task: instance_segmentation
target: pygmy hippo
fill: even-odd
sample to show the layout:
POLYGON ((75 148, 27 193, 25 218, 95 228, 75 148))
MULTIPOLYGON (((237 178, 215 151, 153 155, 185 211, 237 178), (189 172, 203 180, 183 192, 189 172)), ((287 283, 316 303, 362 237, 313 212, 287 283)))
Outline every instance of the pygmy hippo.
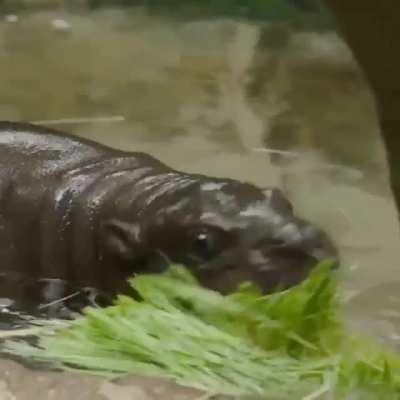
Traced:
POLYGON ((147 154, 117 150, 94 142, 45 128, 22 123, 0 122, 0 298, 8 298, 24 304, 32 303, 40 307, 55 303, 61 298, 73 297, 74 288, 92 288, 91 293, 103 293, 111 295, 129 290, 125 279, 135 273, 162 272, 170 262, 182 263, 190 268, 202 285, 225 294, 232 291, 243 281, 256 282, 265 293, 277 287, 287 288, 302 281, 317 262, 329 258, 337 259, 337 250, 324 232, 295 215, 291 204, 277 188, 262 190, 248 183, 176 171, 147 154))

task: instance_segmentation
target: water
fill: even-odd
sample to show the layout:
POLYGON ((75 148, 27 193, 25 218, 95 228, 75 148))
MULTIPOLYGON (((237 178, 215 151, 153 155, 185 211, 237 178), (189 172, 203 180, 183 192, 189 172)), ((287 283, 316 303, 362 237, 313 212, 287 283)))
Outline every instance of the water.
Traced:
POLYGON ((347 267, 344 284, 349 300, 348 311, 355 328, 366 330, 397 347, 400 342, 400 322, 398 313, 400 280, 398 276, 399 234, 395 211, 388 186, 384 154, 378 133, 377 119, 371 94, 348 49, 334 31, 314 29, 305 23, 276 22, 270 23, 226 17, 202 17, 186 19, 179 15, 156 13, 139 7, 128 10, 102 9, 95 12, 68 12, 62 7, 52 9, 0 16, 0 119, 32 121, 67 130, 115 147, 148 152, 177 169, 247 180, 263 186, 278 185, 286 190, 299 213, 327 229, 339 245, 347 267))

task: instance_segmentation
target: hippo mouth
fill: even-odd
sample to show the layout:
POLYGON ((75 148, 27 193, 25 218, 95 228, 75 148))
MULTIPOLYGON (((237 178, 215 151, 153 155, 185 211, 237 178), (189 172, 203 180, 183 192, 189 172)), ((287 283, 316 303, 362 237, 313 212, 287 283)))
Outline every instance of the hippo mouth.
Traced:
POLYGON ((272 249, 269 253, 269 256, 264 264, 255 267, 252 280, 259 285, 261 289, 265 294, 280 290, 285 290, 297 285, 304 281, 315 267, 322 261, 329 260, 336 264, 336 259, 332 258, 318 257, 306 253, 300 249, 296 248, 291 248, 280 247, 272 249))

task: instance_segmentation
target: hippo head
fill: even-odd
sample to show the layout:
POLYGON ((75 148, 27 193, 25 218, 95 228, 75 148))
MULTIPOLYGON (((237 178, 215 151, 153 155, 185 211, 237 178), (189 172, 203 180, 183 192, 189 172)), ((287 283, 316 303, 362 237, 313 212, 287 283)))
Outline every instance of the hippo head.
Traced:
POLYGON ((252 282, 259 286, 265 294, 276 289, 286 289, 301 282, 318 262, 327 259, 338 260, 337 251, 328 236, 320 229, 295 215, 292 206, 280 190, 275 188, 262 190, 252 185, 231 180, 215 179, 198 179, 179 190, 166 192, 156 200, 149 202, 143 207, 140 218, 130 222, 117 220, 108 221, 107 226, 109 250, 118 256, 131 266, 133 272, 153 272, 162 271, 169 263, 180 263, 189 266, 202 285, 225 294, 232 292, 243 282, 252 282))

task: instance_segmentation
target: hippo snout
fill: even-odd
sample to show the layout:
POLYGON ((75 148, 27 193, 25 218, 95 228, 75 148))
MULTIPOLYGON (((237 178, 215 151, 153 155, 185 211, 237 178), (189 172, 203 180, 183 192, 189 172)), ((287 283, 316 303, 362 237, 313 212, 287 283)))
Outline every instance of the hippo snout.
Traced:
POLYGON ((336 268, 339 266, 339 256, 338 251, 326 233, 318 228, 302 220, 293 220, 284 224, 277 230, 273 240, 269 243, 254 248, 249 251, 249 267, 253 272, 251 280, 257 283, 265 293, 269 292, 276 289, 286 289, 300 283, 307 278, 312 269, 316 267, 318 263, 328 260, 333 263, 336 268))
POLYGON ((337 249, 328 235, 323 231, 310 223, 298 218, 295 218, 283 224, 276 230, 275 239, 279 241, 280 245, 276 246, 288 251, 292 250, 302 253, 318 262, 330 259, 333 263, 339 263, 339 255, 337 249))
POLYGON ((211 262, 201 271, 205 274, 200 274, 200 280, 207 286, 225 294, 233 292, 245 281, 254 283, 266 294, 278 290, 284 290, 299 284, 308 277, 310 273, 320 261, 331 260, 337 268, 339 264, 339 256, 336 248, 326 233, 318 228, 300 219, 292 219, 275 228, 273 236, 266 234, 264 238, 253 241, 251 245, 230 250, 221 255, 218 259, 211 262))

